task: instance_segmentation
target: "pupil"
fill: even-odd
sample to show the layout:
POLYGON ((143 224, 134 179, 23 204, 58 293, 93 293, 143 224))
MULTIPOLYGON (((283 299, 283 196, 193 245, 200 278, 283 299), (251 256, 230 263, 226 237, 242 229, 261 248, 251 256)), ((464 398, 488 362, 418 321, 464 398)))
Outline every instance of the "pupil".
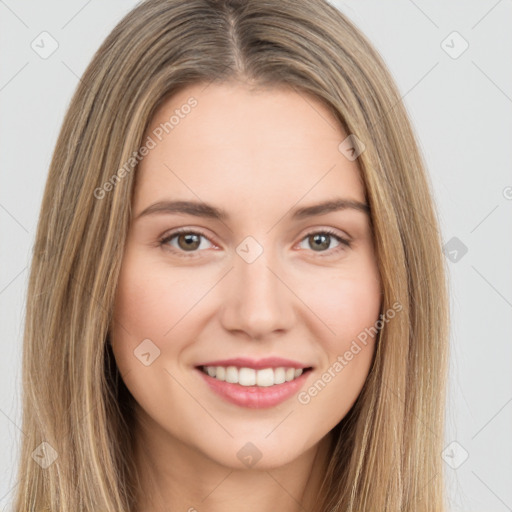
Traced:
POLYGON ((325 249, 327 249, 329 245, 329 235, 321 234, 316 234, 311 237, 314 241, 316 243, 320 240, 320 248, 325 249), (324 239, 322 243, 321 239, 324 239))
POLYGON ((181 235, 178 239, 180 247, 186 249, 196 249, 199 245, 199 239, 198 235, 194 234, 188 234, 184 235, 181 235), (180 243, 184 238, 185 240, 185 244, 180 243))

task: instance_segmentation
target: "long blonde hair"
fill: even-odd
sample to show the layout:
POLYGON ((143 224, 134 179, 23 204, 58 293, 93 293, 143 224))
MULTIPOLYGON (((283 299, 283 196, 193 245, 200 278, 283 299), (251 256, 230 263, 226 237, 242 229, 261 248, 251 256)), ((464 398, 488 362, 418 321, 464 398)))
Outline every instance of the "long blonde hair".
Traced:
POLYGON ((311 93, 331 110, 347 134, 354 134, 366 147, 357 159, 366 189, 383 292, 383 311, 398 301, 403 309, 380 332, 373 363, 363 390, 351 410, 335 428, 335 442, 318 501, 321 512, 384 511, 439 512, 445 509, 444 482, 441 454, 443 447, 445 394, 449 333, 448 294, 438 220, 425 167, 400 95, 381 57, 361 32, 343 14, 324 0, 145 0, 124 17, 101 45, 83 76, 67 111, 51 162, 38 225, 30 273, 23 350, 23 437, 19 463, 15 511, 133 511, 137 476, 131 454, 132 399, 119 374, 108 340, 116 289, 130 217, 138 150, 153 114, 162 102, 186 85, 241 79, 265 86, 287 85, 300 94, 311 93), (135 164, 119 172, 127 161, 135 164))

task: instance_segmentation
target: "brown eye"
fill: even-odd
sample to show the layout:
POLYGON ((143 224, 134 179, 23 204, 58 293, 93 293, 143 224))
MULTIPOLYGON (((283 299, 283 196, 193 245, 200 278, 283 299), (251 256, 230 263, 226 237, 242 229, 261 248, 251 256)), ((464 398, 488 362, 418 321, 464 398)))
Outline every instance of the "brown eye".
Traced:
POLYGON ((335 253, 340 250, 350 247, 350 241, 341 237, 331 230, 325 229, 325 230, 313 232, 308 234, 302 239, 302 244, 305 240, 307 244, 314 252, 321 253, 329 253, 327 254, 335 253), (333 241, 337 241, 335 247, 330 247, 333 241))
POLYGON ((315 234, 309 235, 308 240, 309 244, 314 250, 318 249, 323 250, 328 249, 330 244, 330 235, 325 234, 321 233, 317 233, 315 234))
POLYGON ((201 252, 197 249, 203 249, 208 248, 208 244, 213 245, 203 233, 183 229, 165 236, 160 241, 160 245, 166 249, 170 250, 179 255, 184 255, 184 253, 188 253, 192 254, 201 252), (204 245, 204 241, 206 241, 206 248, 204 245))
POLYGON ((182 249, 187 251, 190 250, 194 250, 198 248, 200 244, 200 237, 202 236, 194 233, 190 233, 188 234, 181 234, 177 235, 178 246, 182 249))

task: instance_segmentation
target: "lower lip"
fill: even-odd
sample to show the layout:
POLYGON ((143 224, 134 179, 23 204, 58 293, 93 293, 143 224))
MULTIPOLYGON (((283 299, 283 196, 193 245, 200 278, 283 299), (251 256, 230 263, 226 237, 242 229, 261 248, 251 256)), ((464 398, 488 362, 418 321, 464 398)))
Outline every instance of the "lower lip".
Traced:
POLYGON ((196 368, 210 388, 230 403, 243 407, 259 409, 273 407, 283 402, 295 394, 301 388, 308 376, 311 370, 304 372, 297 378, 291 381, 276 385, 266 387, 252 386, 243 386, 239 384, 230 383, 211 377, 200 369, 196 368))

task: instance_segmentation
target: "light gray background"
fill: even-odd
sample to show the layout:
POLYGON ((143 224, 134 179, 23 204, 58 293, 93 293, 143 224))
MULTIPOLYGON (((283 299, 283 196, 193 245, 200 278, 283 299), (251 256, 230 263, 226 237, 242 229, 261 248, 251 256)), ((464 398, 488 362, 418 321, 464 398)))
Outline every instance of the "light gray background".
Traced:
MULTIPOLYGON (((413 123, 427 163, 441 218, 444 243, 449 243, 451 299, 452 318, 449 405, 444 457, 447 469, 451 511, 498 512, 512 510, 512 349, 510 341, 512 332, 512 172, 512 0, 451 1, 401 0, 393 2, 374 0, 351 0, 332 2, 362 29, 384 58, 396 80, 413 123), (470 46, 457 57, 465 42, 470 46)), ((21 436, 21 398, 20 380, 22 337, 28 270, 43 190, 53 149, 69 100, 92 55, 117 22, 137 3, 133 0, 80 0, 56 1, 0 0, 0 159, 0 225, 1 231, 0 302, 2 355, 0 365, 0 508, 6 511, 16 485, 14 470, 21 436), (43 31, 48 31, 60 46, 51 56, 44 60, 30 46, 43 31)))

